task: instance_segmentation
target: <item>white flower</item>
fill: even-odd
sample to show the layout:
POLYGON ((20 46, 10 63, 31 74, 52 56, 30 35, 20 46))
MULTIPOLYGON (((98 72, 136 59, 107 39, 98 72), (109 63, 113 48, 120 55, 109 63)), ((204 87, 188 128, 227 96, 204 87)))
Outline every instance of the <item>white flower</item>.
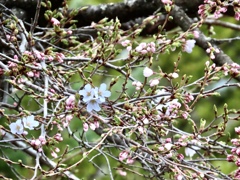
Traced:
POLYGON ((23 124, 22 123, 20 119, 18 120, 14 123, 11 123, 9 126, 12 133, 13 134, 23 134, 24 130, 23 124))
POLYGON ((176 72, 172 73, 172 76, 174 79, 179 77, 178 73, 174 73, 176 72))
POLYGON ((145 77, 151 77, 149 76, 153 75, 153 70, 147 67, 145 67, 143 71, 144 78, 145 77))
POLYGON ((96 127, 94 123, 90 123, 90 129, 92 129, 93 131, 97 128, 96 127))
POLYGON ((185 150, 186 157, 187 156, 189 156, 191 159, 196 153, 196 151, 190 148, 186 147, 185 150))
POLYGON ((188 53, 191 53, 193 48, 195 45, 196 41, 194 40, 187 40, 184 46, 184 51, 188 53))
POLYGON ((164 146, 168 151, 172 149, 171 148, 173 147, 173 144, 169 143, 166 143, 164 146))
POLYGON ((146 118, 144 118, 143 121, 144 124, 149 124, 149 120, 146 118))
POLYGON ((98 98, 101 102, 105 102, 105 97, 110 97, 111 96, 111 92, 107 90, 106 91, 107 85, 104 83, 103 82, 100 86, 100 88, 96 87, 95 90, 95 94, 96 98, 98 98))
POLYGON ((39 124, 39 122, 34 120, 34 116, 32 114, 31 116, 25 117, 23 119, 24 127, 29 129, 32 130, 35 128, 33 127, 37 127, 39 124))
POLYGON ((101 102, 99 99, 94 98, 90 100, 87 102, 87 111, 90 112, 93 110, 98 111, 102 110, 101 109, 99 105, 101 102))
POLYGON ((84 86, 84 89, 79 91, 79 94, 83 96, 83 101, 86 102, 92 99, 93 99, 94 93, 94 89, 90 86, 92 85, 88 84, 84 86))
POLYGON ((155 86, 159 84, 159 80, 157 79, 152 79, 148 82, 150 83, 150 87, 151 87, 155 86))

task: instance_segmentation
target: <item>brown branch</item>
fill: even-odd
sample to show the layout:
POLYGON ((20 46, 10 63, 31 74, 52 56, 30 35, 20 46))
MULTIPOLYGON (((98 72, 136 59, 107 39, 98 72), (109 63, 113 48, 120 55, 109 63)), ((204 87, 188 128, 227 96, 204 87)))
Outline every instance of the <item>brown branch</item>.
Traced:
MULTIPOLYGON (((219 53, 215 53, 215 59, 212 60, 216 65, 221 66, 225 64, 225 63, 230 64, 234 63, 235 62, 216 45, 218 44, 216 44, 209 39, 200 31, 199 32, 199 38, 196 39, 196 41, 197 45, 203 49, 205 52, 208 47, 210 46, 207 44, 211 42, 212 46, 217 47, 220 51, 219 53)), ((179 26, 180 26, 183 31, 185 31, 189 30, 189 29, 193 23, 192 19, 188 17, 188 16, 179 6, 175 5, 171 13, 171 14, 173 17, 173 21, 179 26)), ((237 80, 240 81, 240 77, 236 77, 237 80)))

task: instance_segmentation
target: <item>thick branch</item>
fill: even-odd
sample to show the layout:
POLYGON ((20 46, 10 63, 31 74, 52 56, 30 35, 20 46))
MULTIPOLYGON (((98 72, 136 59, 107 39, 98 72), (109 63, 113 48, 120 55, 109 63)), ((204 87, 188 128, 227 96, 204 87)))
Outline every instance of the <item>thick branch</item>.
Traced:
MULTIPOLYGON (((179 6, 175 5, 171 13, 171 14, 173 17, 175 23, 182 28, 183 31, 187 31, 191 26, 193 23, 192 19, 188 17, 188 16, 179 6)), ((230 64, 234 63, 230 57, 222 51, 218 52, 220 53, 215 53, 215 59, 213 59, 213 61, 216 65, 221 66, 225 64, 225 63, 230 64)), ((210 41, 200 30, 199 32, 199 38, 196 39, 196 41, 197 45, 203 49, 205 52, 208 47, 210 46, 207 44, 209 43, 213 44, 211 45, 218 48, 219 49, 220 49, 215 43, 210 41)), ((235 78, 239 81, 240 81, 240 77, 235 78)))

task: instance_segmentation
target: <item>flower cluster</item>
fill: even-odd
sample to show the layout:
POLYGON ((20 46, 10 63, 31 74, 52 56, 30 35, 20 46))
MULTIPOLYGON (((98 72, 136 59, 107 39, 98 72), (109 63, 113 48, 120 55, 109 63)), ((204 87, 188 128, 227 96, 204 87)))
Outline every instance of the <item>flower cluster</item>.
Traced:
POLYGON ((21 119, 19 119, 15 122, 11 123, 9 126, 12 134, 26 134, 28 133, 24 131, 24 127, 30 130, 32 130, 39 125, 39 122, 34 120, 34 116, 32 114, 31 116, 25 117, 21 119))
MULTIPOLYGON (((238 167, 237 171, 235 173, 235 179, 240 179, 240 140, 239 138, 237 139, 233 139, 231 140, 232 144, 236 147, 232 148, 231 152, 232 153, 227 156, 227 160, 230 162, 235 162, 235 163, 238 167)), ((240 127, 236 127, 235 130, 235 131, 239 136, 240 134, 240 127)))
POLYGON ((136 81, 132 82, 132 85, 136 87, 136 90, 140 90, 143 85, 140 81, 136 81))
POLYGON ((224 64, 221 68, 222 72, 223 70, 224 75, 226 75, 226 76, 230 73, 231 75, 235 77, 239 75, 240 73, 240 65, 239 65, 236 63, 231 63, 233 64, 228 65, 230 64, 224 64))
POLYGON ((135 50, 143 55, 149 53, 154 53, 156 51, 155 44, 156 43, 150 42, 151 43, 147 43, 143 42, 145 43, 140 43, 135 49, 135 50))
POLYGON ((132 50, 132 46, 130 40, 125 40, 121 42, 121 45, 124 47, 126 47, 127 51, 131 51, 132 50))
POLYGON ((120 162, 121 161, 125 161, 123 160, 127 159, 126 162, 128 164, 133 164, 134 162, 134 161, 130 155, 129 157, 129 152, 127 151, 123 151, 121 153, 120 151, 119 157, 120 162))
POLYGON ((33 147, 39 151, 37 152, 42 152, 43 151, 42 146, 46 144, 47 142, 44 136, 39 136, 39 138, 37 139, 32 139, 30 142, 30 143, 32 146, 33 147))
POLYGON ((204 0, 204 3, 206 3, 199 6, 198 15, 199 13, 201 17, 204 18, 208 15, 208 13, 212 11, 212 10, 216 10, 214 12, 214 16, 216 19, 220 17, 221 17, 222 13, 225 13, 227 10, 227 6, 223 5, 225 4, 223 3, 220 4, 215 1, 211 0, 204 0))
POLYGON ((91 122, 89 126, 89 124, 85 122, 83 125, 83 129, 86 133, 88 130, 90 125, 90 129, 94 131, 96 128, 99 128, 99 122, 97 121, 92 122, 94 123, 91 122))
POLYGON ((215 47, 215 48, 211 46, 207 49, 206 48, 206 52, 210 54, 210 58, 213 59, 215 59, 215 57, 214 53, 218 53, 221 51, 219 49, 215 47))
MULTIPOLYGON (((155 102, 151 102, 154 104, 156 104, 157 103, 156 109, 159 111, 159 114, 161 118, 165 118, 173 119, 177 117, 178 111, 180 109, 181 105, 178 101, 178 99, 169 100, 170 98, 170 96, 166 96, 162 97, 158 97, 155 102), (161 104, 158 103, 160 103, 161 101, 161 104)), ((158 90, 157 94, 160 95, 168 93, 163 89, 164 90, 158 90)))
POLYGON ((101 109, 99 105, 100 104, 105 102, 105 98, 111 96, 111 92, 107 90, 106 91, 106 86, 107 87, 105 83, 102 83, 98 89, 98 87, 92 88, 90 84, 85 85, 83 90, 81 90, 80 89, 79 94, 83 96, 83 100, 87 105, 87 111, 90 112, 93 110, 98 111, 102 110, 101 109))

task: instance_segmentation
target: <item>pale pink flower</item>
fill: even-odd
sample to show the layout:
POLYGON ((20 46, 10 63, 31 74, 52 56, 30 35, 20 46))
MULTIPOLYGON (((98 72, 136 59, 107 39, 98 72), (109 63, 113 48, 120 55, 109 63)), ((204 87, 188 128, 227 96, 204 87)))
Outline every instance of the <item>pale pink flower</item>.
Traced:
POLYGON ((65 58, 65 55, 62 53, 56 53, 56 58, 59 63, 60 63, 64 62, 63 58, 65 58))
POLYGON ((53 25, 58 25, 56 26, 60 25, 60 21, 53 17, 52 16, 51 20, 50 20, 53 25))
POLYGON ((58 152, 56 153, 60 152, 60 149, 58 148, 53 149, 56 151, 54 152, 58 152))
POLYGON ((94 124, 96 128, 99 128, 99 122, 98 121, 94 121, 94 124))
POLYGON ((131 52, 130 51, 132 50, 132 46, 127 46, 126 50, 127 48, 127 51, 131 52))
POLYGON ((122 151, 121 153, 120 151, 119 158, 120 162, 121 161, 125 160, 128 156, 128 152, 126 151, 122 151))
POLYGON ((59 133, 58 133, 54 136, 54 140, 55 139, 58 141, 63 141, 62 135, 59 133))
POLYGON ((136 90, 140 90, 141 86, 142 88, 142 83, 138 81, 134 81, 133 83, 132 81, 132 85, 136 87, 136 90))
POLYGON ((235 131, 239 136, 240 134, 240 127, 235 127, 235 131))
POLYGON ((73 116, 71 115, 67 115, 66 117, 66 121, 69 122, 73 119, 73 116))
POLYGON ((144 55, 145 54, 149 53, 147 52, 154 53, 156 49, 155 47, 155 43, 152 42, 147 44, 148 43, 143 42, 145 43, 140 43, 135 49, 136 51, 144 55))
POLYGON ((51 61, 55 60, 54 59, 52 56, 48 56, 48 60, 51 61))
POLYGON ((160 83, 158 79, 152 79, 148 82, 150 83, 150 87, 152 87, 158 85, 160 83))
POLYGON ((126 163, 129 164, 133 164, 134 162, 134 160, 133 159, 129 157, 129 159, 128 157, 126 163))
POLYGON ((185 112, 182 113, 182 117, 185 119, 187 119, 189 117, 189 113, 185 111, 185 112))
POLYGON ((57 158, 57 154, 53 151, 52 150, 51 155, 52 157, 57 158))
POLYGON ((164 151, 164 147, 162 146, 161 145, 158 149, 160 150, 158 151, 164 151))
POLYGON ((14 59, 17 60, 18 60, 18 56, 16 55, 14 55, 14 59))
POLYGON ((160 0, 163 2, 161 3, 172 5, 172 0, 160 0))
POLYGON ((227 161, 230 162, 234 162, 235 158, 232 154, 228 155, 227 156, 227 161))
POLYGON ((199 31, 195 31, 197 30, 193 31, 193 34, 194 38, 197 38, 195 39, 199 38, 199 31))
POLYGON ((184 178, 184 176, 180 174, 179 174, 175 176, 175 180, 183 180, 184 178))
POLYGON ((89 124, 85 123, 83 125, 83 129, 86 133, 88 130, 88 125, 89 124))
POLYGON ((188 53, 191 53, 195 45, 196 41, 194 40, 187 40, 184 46, 184 49, 183 50, 188 53))
POLYGON ((73 34, 72 33, 72 30, 68 30, 67 33, 69 35, 73 34))
POLYGON ((239 21, 240 19, 240 12, 235 12, 235 16, 234 16, 237 21, 239 21))
POLYGON ((39 138, 38 138, 42 145, 45 145, 46 143, 47 142, 45 137, 43 136, 39 136, 39 138))
POLYGON ((124 176, 128 175, 127 174, 127 172, 120 169, 118 171, 119 175, 124 176))
POLYGON ((74 108, 75 104, 75 96, 74 95, 70 95, 68 99, 66 101, 66 109, 69 110, 74 108))
POLYGON ((170 138, 166 138, 165 141, 167 143, 171 143, 172 141, 172 139, 170 138))
POLYGON ((90 123, 90 129, 92 129, 94 131, 96 129, 96 125, 94 123, 90 123))
POLYGON ((28 77, 34 77, 34 73, 32 71, 28 71, 30 72, 27 72, 28 77))
POLYGON ((4 136, 6 133, 4 130, 0 129, 0 136, 4 136))
POLYGON ((144 78, 145 77, 149 77, 153 75, 153 70, 147 67, 145 67, 143 71, 144 78))
POLYGON ((38 139, 37 138, 34 142, 34 145, 38 147, 39 146, 41 145, 41 141, 38 139))
POLYGON ((127 47, 130 43, 130 40, 125 40, 121 42, 121 44, 123 47, 127 47))
POLYGON ((141 126, 139 126, 138 129, 139 133, 142 134, 144 133, 144 128, 141 126))
POLYGON ((16 63, 9 61, 8 62, 8 66, 9 68, 16 67, 18 65, 16 63))

